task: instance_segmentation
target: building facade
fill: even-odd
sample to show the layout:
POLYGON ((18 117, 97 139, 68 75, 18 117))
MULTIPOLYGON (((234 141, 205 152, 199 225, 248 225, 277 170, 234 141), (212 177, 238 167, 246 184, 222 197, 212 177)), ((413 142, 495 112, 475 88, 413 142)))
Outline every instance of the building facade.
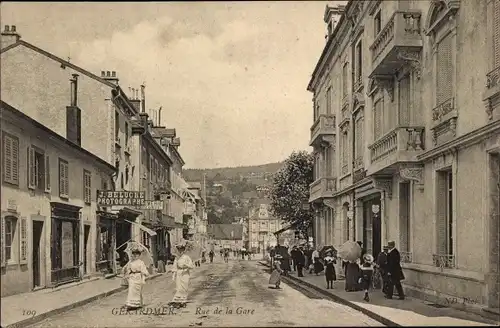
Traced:
POLYGON ((275 218, 270 214, 269 205, 269 201, 266 199, 260 199, 255 202, 253 207, 249 211, 248 228, 249 250, 255 253, 264 253, 268 247, 272 247, 276 245, 278 241, 274 233, 282 229, 283 227, 281 220, 275 218))
POLYGON ((499 274, 498 250, 499 244, 499 198, 498 185, 500 133, 499 95, 500 33, 500 1, 468 1, 349 1, 346 7, 326 8, 324 19, 328 26, 327 41, 308 88, 314 95, 314 122, 311 128, 311 141, 315 154, 315 181, 310 188, 312 202, 317 214, 314 226, 316 244, 332 244, 338 246, 347 240, 361 240, 368 252, 376 256, 388 241, 394 240, 401 253, 406 279, 403 284, 409 294, 428 299, 444 299, 448 297, 472 300, 475 306, 498 308, 499 274), (474 63, 473 75, 470 64, 474 63))
POLYGON ((98 209, 96 202, 96 193, 102 184, 112 184, 112 177, 116 172, 115 167, 84 149, 73 140, 69 140, 32 119, 22 112, 2 101, 1 106, 2 117, 1 144, 2 179, 1 192, 1 293, 2 297, 79 280, 96 273, 98 265, 96 238, 99 228, 95 218, 111 214, 98 209))
POLYGON ((209 244, 211 249, 215 250, 222 249, 229 249, 233 251, 241 250, 244 246, 243 237, 243 226, 239 224, 209 224, 207 227, 207 234, 210 239, 209 244))

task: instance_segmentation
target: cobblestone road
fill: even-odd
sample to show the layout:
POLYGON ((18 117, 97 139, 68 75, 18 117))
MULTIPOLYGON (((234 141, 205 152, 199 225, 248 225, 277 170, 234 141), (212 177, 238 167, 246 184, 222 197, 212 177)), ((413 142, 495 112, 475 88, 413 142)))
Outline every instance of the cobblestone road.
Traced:
POLYGON ((120 313, 120 308, 125 303, 126 292, 122 292, 45 320, 31 327, 155 327, 218 326, 354 326, 383 326, 383 325, 361 313, 343 305, 319 298, 311 298, 286 285, 280 290, 269 289, 267 283, 270 275, 255 261, 232 260, 226 264, 219 260, 212 264, 205 264, 195 270, 190 285, 190 302, 186 308, 171 313, 165 308, 174 295, 174 284, 170 274, 147 283, 144 293, 145 313, 134 313, 128 314, 120 313))

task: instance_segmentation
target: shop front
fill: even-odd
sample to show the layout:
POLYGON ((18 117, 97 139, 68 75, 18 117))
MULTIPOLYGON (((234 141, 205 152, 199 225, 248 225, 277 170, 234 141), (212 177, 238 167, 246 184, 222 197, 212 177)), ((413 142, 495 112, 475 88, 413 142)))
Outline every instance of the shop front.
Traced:
POLYGON ((51 202, 51 287, 55 287, 66 283, 70 283, 81 279, 80 270, 79 250, 80 240, 80 230, 82 226, 81 218, 80 207, 62 203, 55 202, 51 202))
POLYGON ((105 275, 115 273, 117 268, 115 264, 116 258, 115 252, 116 246, 116 224, 118 216, 115 214, 99 211, 96 214, 96 229, 97 233, 96 250, 96 271, 105 275))

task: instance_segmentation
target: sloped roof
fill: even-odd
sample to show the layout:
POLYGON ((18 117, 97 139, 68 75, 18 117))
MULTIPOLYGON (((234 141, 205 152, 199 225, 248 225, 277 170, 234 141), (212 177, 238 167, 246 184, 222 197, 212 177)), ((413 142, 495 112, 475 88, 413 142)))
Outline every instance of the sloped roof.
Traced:
POLYGON ((213 239, 220 240, 241 240, 243 237, 243 225, 239 224, 211 224, 207 226, 207 232, 213 239))

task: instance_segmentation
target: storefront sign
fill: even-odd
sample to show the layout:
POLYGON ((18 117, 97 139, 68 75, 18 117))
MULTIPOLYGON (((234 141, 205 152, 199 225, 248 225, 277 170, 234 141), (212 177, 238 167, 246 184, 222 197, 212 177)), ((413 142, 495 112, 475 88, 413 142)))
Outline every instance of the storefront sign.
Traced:
POLYGON ((105 191, 97 190, 97 205, 102 206, 144 206, 147 202, 145 198, 145 192, 141 191, 135 191, 131 192, 127 191, 105 191))
POLYGON ((164 209, 164 205, 163 201, 151 200, 144 200, 144 203, 139 207, 140 209, 149 210, 162 210, 164 209))

